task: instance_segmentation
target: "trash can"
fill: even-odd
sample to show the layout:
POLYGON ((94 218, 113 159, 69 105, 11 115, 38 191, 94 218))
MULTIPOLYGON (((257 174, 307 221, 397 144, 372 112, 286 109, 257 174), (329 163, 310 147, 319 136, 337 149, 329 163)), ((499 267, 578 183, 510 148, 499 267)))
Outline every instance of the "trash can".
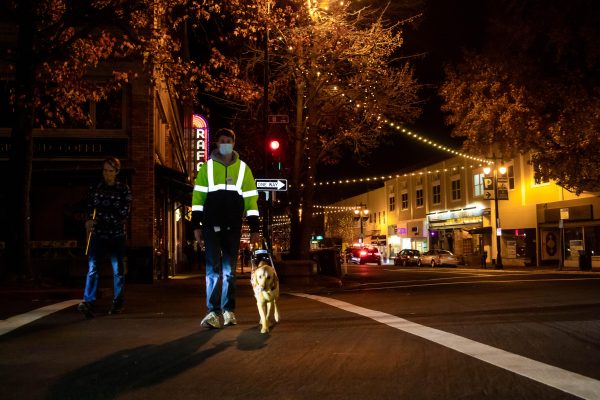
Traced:
POLYGON ((586 251, 581 251, 580 249, 579 254, 579 267, 581 271, 590 271, 592 266, 591 259, 591 253, 586 251))
POLYGON ((339 250, 332 248, 320 248, 322 249, 312 250, 310 254, 312 259, 317 263, 318 274, 336 277, 341 277, 341 267, 339 254, 339 250))

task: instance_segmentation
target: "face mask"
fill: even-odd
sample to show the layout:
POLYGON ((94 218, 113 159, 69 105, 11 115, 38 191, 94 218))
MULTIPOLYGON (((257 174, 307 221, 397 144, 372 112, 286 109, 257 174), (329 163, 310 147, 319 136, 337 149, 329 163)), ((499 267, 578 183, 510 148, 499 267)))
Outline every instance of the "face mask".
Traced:
POLYGON ((232 153, 233 149, 233 144, 231 143, 220 143, 219 146, 219 152, 223 155, 229 155, 232 153))

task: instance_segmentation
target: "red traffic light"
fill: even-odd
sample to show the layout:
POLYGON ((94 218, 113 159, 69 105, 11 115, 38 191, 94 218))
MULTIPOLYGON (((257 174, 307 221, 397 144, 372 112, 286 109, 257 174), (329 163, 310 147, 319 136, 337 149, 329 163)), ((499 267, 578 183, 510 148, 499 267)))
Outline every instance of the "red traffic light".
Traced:
POLYGON ((277 140, 271 140, 269 143, 269 145, 270 149, 274 151, 279 149, 280 147, 280 142, 277 140))

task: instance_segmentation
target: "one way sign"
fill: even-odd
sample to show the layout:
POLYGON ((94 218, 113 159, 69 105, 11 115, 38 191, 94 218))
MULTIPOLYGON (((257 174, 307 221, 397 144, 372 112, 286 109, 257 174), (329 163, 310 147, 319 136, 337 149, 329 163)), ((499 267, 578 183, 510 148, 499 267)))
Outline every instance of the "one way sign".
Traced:
POLYGON ((287 179, 255 179, 257 190, 268 191, 287 191, 287 179))

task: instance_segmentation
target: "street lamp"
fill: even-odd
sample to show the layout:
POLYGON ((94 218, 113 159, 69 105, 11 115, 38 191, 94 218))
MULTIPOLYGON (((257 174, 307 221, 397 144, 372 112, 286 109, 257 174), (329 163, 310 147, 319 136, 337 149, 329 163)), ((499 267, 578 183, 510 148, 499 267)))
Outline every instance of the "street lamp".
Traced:
MULTIPOLYGON (((484 175, 489 176, 493 172, 492 179, 493 191, 495 214, 495 223, 496 245, 496 269, 502 269, 503 265, 501 251, 501 230, 498 201, 499 200, 498 181, 498 173, 502 176, 502 180, 504 183, 504 177, 507 171, 506 166, 501 166, 495 170, 488 166, 483 169, 484 175)), ((486 191, 485 196, 488 200, 491 196, 491 193, 486 191)), ((489 185, 485 184, 483 189, 491 189, 489 185)), ((489 177, 485 179, 490 179, 489 177)))
POLYGON ((369 211, 364 204, 359 204, 354 210, 355 218, 358 218, 360 222, 360 231, 359 242, 362 246, 364 237, 363 230, 363 219, 368 217, 369 211))

